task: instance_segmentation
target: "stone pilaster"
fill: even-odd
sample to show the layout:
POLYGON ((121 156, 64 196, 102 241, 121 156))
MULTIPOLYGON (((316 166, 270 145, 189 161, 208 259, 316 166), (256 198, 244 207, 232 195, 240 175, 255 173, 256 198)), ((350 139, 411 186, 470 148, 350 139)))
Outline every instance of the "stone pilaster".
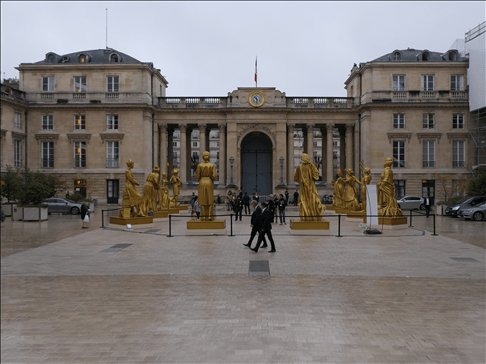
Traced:
POLYGON ((353 125, 346 125, 346 168, 348 169, 352 169, 354 172, 353 157, 353 146, 354 142, 353 125))
POLYGON ((294 168, 294 130, 295 124, 287 124, 288 129, 287 136, 288 140, 287 142, 288 146, 287 161, 288 170, 287 178, 288 184, 293 184, 294 180, 293 178, 294 168))
POLYGON ((179 125, 180 135, 180 177, 182 181, 183 184, 187 183, 187 155, 188 157, 187 148, 187 126, 185 125, 179 125))
POLYGON ((326 128, 327 134, 326 136, 327 142, 326 141, 327 147, 326 159, 327 167, 327 186, 332 186, 331 182, 334 178, 333 173, 333 133, 334 125, 332 124, 326 124, 326 128))
POLYGON ((226 125, 224 124, 218 124, 219 130, 219 176, 218 174, 219 181, 219 185, 223 187, 226 183, 226 178, 225 180, 226 174, 226 125))

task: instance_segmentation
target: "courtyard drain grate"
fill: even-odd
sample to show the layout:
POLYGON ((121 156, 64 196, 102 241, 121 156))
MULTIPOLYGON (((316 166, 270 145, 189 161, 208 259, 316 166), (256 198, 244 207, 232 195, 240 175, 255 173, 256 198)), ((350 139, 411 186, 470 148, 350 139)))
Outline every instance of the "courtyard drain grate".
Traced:
POLYGON ((161 230, 162 229, 150 229, 146 231, 145 230, 144 234, 152 234, 157 232, 161 230))
POLYGON ((479 261, 472 258, 457 258, 451 257, 451 259, 452 259, 459 262, 464 262, 466 263, 471 262, 476 263, 474 262, 479 262, 479 261))
POLYGON ((249 261, 249 275, 270 275, 269 266, 269 261, 267 260, 252 260, 254 261, 249 261))
POLYGON ((118 252, 133 244, 115 244, 115 245, 102 251, 102 252, 106 252, 111 253, 118 252))

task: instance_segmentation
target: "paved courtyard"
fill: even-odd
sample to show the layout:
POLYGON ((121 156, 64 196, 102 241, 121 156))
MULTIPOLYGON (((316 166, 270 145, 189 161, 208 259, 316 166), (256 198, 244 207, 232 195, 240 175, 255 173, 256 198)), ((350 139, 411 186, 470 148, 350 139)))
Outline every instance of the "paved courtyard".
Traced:
POLYGON ((153 229, 130 232, 102 228, 99 207, 89 229, 81 230, 79 217, 51 215, 48 222, 28 223, 7 221, 2 224, 1 295, 1 363, 329 363, 485 363, 485 257, 486 223, 466 222, 459 225, 459 219, 437 218, 438 236, 432 236, 432 219, 414 218, 414 228, 386 231, 381 235, 364 235, 357 223, 342 222, 341 237, 337 237, 337 218, 331 218, 331 231, 325 236, 290 236, 288 225, 273 224, 277 253, 269 254, 265 248, 255 254, 242 245, 248 241, 249 217, 233 223, 233 237, 229 229, 225 236, 185 236, 185 217, 173 218, 172 237, 168 237, 168 221, 156 223, 153 229), (270 275, 249 275, 250 260, 268 261, 270 275))

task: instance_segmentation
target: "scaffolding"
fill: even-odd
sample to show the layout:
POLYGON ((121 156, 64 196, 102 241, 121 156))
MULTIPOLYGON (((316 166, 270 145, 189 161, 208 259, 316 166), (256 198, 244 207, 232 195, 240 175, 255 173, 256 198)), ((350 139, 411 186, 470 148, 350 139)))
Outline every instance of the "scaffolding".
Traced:
POLYGON ((469 132, 472 143, 470 143, 469 160, 469 164, 471 171, 474 176, 478 176, 481 171, 486 171, 486 107, 469 112, 469 132))

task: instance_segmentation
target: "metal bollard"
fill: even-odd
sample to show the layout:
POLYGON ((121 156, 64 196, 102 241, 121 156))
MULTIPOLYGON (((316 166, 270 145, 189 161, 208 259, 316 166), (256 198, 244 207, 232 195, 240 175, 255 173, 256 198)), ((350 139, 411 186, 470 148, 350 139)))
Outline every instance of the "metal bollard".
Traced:
POLYGON ((340 234, 340 226, 341 218, 341 214, 339 214, 338 217, 338 233, 337 237, 342 237, 340 234))
POLYGON ((438 236, 438 234, 436 234, 436 216, 437 215, 433 214, 433 234, 431 235, 436 236, 438 236))
POLYGON ((233 219, 232 221, 233 214, 230 214, 230 236, 234 236, 233 233, 233 219))
POLYGON ((169 233, 168 237, 172 237, 171 232, 171 216, 169 213, 169 233))
POLYGON ((413 227, 412 222, 412 210, 410 210, 410 226, 408 227, 413 227))

